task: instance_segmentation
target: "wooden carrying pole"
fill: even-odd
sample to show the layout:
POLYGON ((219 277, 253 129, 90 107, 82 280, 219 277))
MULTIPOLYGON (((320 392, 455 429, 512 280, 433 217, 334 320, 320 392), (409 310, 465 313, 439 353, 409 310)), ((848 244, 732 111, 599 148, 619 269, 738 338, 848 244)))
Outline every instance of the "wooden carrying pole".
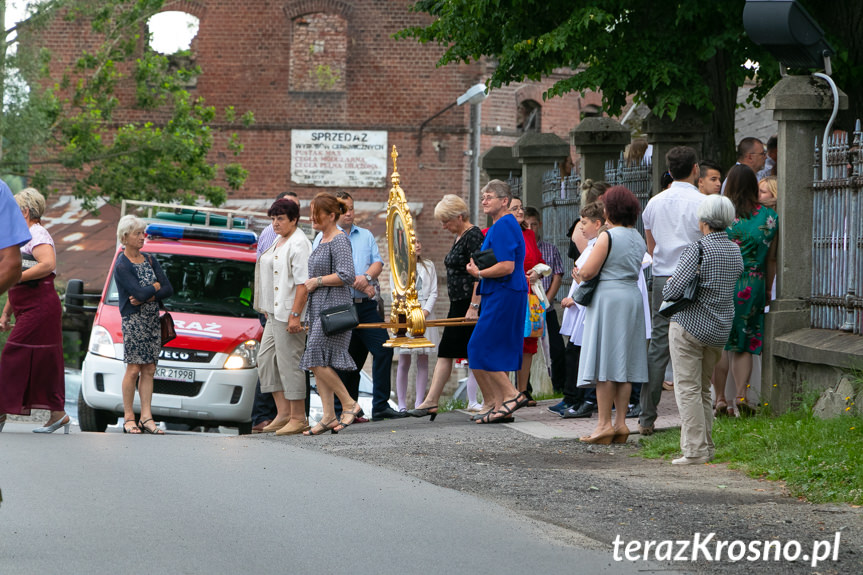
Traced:
MULTIPOLYGON (((427 320, 425 325, 428 327, 439 327, 469 325, 473 325, 477 323, 477 319, 468 319, 464 318, 445 318, 441 319, 427 320)), ((408 326, 407 323, 378 322, 374 323, 365 323, 359 324, 353 329, 368 329, 379 328, 397 330, 407 330, 408 326)))

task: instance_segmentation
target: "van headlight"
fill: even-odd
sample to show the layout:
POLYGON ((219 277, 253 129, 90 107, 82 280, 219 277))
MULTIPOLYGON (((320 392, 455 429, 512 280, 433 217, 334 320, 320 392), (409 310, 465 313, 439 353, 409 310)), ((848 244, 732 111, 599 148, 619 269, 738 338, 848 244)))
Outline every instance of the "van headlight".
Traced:
POLYGON ((247 340, 238 346, 229 356, 224 365, 224 369, 238 369, 253 368, 257 366, 257 354, 259 342, 255 340, 247 340))
POLYGON ((93 354, 110 358, 115 359, 115 352, 114 343, 108 330, 104 327, 100 325, 94 325, 91 334, 88 346, 88 351, 93 354))

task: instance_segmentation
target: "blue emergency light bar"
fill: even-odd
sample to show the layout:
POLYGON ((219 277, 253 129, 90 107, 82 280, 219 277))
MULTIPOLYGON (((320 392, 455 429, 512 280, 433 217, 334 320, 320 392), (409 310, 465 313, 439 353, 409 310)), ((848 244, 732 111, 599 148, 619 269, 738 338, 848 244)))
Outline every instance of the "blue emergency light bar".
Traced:
POLYGON ((254 232, 242 230, 213 229, 200 227, 191 227, 162 224, 149 224, 145 231, 148 236, 169 239, 189 239, 215 241, 245 245, 253 245, 257 243, 257 236, 254 232))

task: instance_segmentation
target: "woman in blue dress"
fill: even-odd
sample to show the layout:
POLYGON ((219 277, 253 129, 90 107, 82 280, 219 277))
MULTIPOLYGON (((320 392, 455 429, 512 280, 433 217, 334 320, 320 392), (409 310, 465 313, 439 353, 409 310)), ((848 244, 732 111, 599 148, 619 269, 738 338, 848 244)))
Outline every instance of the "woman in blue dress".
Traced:
MULTIPOLYGON (((521 227, 508 209, 512 197, 509 185, 499 180, 492 180, 482 190, 482 204, 484 213, 492 218, 494 224, 488 231, 482 249, 492 249, 497 263, 480 271, 472 257, 466 268, 468 272, 479 280, 477 294, 481 296, 481 313, 468 345, 468 359, 489 410, 477 419, 477 423, 497 423, 511 421, 512 412, 528 404, 528 398, 522 393, 518 393, 508 378, 507 372, 520 370, 523 356, 522 352, 528 288, 523 269, 525 245, 521 227)), ((467 318, 475 314, 475 309, 470 309, 467 318)))

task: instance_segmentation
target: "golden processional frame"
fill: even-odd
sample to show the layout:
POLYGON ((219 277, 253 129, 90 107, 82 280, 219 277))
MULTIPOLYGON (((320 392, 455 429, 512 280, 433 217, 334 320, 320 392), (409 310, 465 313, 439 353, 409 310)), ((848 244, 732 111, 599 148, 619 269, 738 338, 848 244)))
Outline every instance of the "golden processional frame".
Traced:
POLYGON ((390 328, 394 335, 382 345, 386 347, 417 348, 435 347, 425 336, 426 329, 432 326, 469 325, 477 322, 463 318, 451 318, 431 320, 426 319, 416 291, 416 236, 413 219, 407 202, 405 193, 400 184, 400 177, 397 167, 398 149, 393 145, 391 154, 393 165, 387 208, 387 227, 388 253, 392 276, 392 303, 389 322, 361 324, 357 328, 390 328))

